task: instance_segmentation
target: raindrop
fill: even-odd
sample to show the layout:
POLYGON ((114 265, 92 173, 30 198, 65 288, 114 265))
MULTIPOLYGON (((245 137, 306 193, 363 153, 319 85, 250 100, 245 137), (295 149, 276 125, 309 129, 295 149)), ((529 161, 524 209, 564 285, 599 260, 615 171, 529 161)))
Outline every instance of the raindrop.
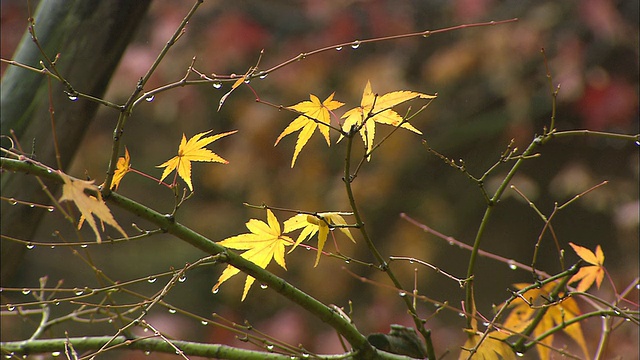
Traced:
POLYGON ((79 247, 83 248, 87 248, 88 246, 88 244, 83 244, 79 247))
POLYGON ((51 169, 47 169, 47 173, 51 174, 52 172, 53 174, 53 170, 51 169))
POLYGON ((349 264, 350 262, 349 258, 348 260, 347 258, 345 261, 346 264, 349 264))
POLYGON ((17 203, 18 202, 14 199, 13 198, 9 199, 9 204, 12 205, 16 205, 17 203))
POLYGON ((29 207, 31 208, 35 208, 35 204, 30 204, 29 207))
POLYGON ((74 289, 74 294, 78 296, 82 295, 84 292, 84 290, 82 289, 76 289, 78 288, 74 289))
POLYGON ((77 93, 75 93, 67 92, 67 96, 69 100, 74 101, 78 100, 78 98, 77 93))
POLYGON ((431 34, 431 32, 430 31, 426 31, 421 35, 425 38, 426 38, 430 36, 431 34))
POLYGON ((50 248, 51 249, 55 249, 55 245, 51 245, 50 248))
POLYGON ((5 356, 6 359, 10 359, 14 357, 15 355, 16 354, 12 352, 6 355, 5 356))
POLYGON ((52 206, 50 207, 49 208, 48 206, 47 211, 52 212, 54 211, 54 207, 52 206))
POLYGON ((336 51, 340 51, 344 48, 341 46, 337 47, 335 49, 336 51))
POLYGON ((150 283, 155 283, 157 280, 157 278, 153 277, 148 277, 147 282, 150 283))
POLYGON ((268 285, 266 284, 261 284, 260 287, 262 289, 267 289, 268 287, 268 285))
POLYGON ((149 355, 151 354, 151 351, 147 350, 143 352, 145 353, 144 354, 148 356, 149 355))
POLYGON ((151 96, 147 96, 145 99, 145 101, 150 102, 154 101, 155 97, 154 95, 149 95, 151 96))
POLYGON ((406 297, 407 293, 404 291, 400 291, 399 294, 400 297, 406 297))
POLYGON ((211 292, 214 294, 217 294, 219 292, 219 288, 217 288, 211 292))
POLYGON ((25 289, 21 289, 23 290, 21 291, 23 295, 27 295, 31 293, 31 290, 26 288, 23 288, 25 289))
POLYGON ((508 263, 509 268, 512 270, 517 270, 518 267, 517 266, 514 262, 513 260, 509 260, 508 263))
POLYGON ((265 79, 268 75, 268 73, 264 72, 263 72, 259 75, 259 79, 265 79))
POLYGON ((442 307, 442 304, 438 303, 435 303, 434 306, 437 310, 438 309, 442 307))
POLYGON ((208 325, 208 321, 204 320, 203 319, 200 323, 205 326, 208 325))
POLYGON ((216 89, 218 89, 222 88, 222 82, 218 81, 214 81, 212 86, 216 89))
POLYGON ((28 243, 26 246, 27 249, 31 250, 31 249, 35 248, 35 245, 31 243, 28 243))
POLYGON ((454 245, 454 242, 450 240, 449 242, 448 240, 448 244, 452 246, 454 245))
POLYGON ((459 315, 457 316, 464 317, 465 317, 465 314, 461 312, 457 314, 459 315))
POLYGON ((272 351, 274 349, 274 345, 272 344, 270 344, 266 346, 267 350, 272 351))
POLYGON ((361 44, 359 40, 357 40, 353 42, 351 46, 352 49, 356 49, 359 48, 360 44, 361 44))
POLYGON ((516 352, 515 354, 517 355, 515 356, 522 357, 524 356, 524 353, 522 352, 516 352))
POLYGON ((178 281, 182 283, 186 281, 187 279, 186 275, 181 275, 178 279, 178 281))
POLYGON ((251 82, 251 78, 247 77, 244 79, 244 82, 245 84, 249 84, 251 82))
POLYGON ((59 351, 54 351, 56 352, 53 352, 52 351, 51 356, 55 357, 60 356, 61 352, 59 351))
POLYGON ((302 353, 302 358, 308 358, 311 356, 307 353, 302 353))
POLYGON ((7 310, 11 312, 15 310, 15 306, 11 304, 6 304, 6 306, 7 310))
POLYGON ((173 308, 169 308, 168 311, 169 313, 174 314, 178 311, 177 310, 173 308))
POLYGON ((56 306, 60 305, 60 301, 56 299, 54 299, 53 304, 56 306))
POLYGON ((635 140, 635 144, 638 146, 640 146, 640 140, 636 141, 635 140))

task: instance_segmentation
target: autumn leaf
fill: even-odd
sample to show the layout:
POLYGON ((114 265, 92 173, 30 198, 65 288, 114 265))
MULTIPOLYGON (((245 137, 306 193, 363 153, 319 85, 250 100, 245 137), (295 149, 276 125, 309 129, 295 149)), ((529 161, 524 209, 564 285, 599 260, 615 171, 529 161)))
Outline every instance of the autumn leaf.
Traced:
MULTIPOLYGON (((317 216, 304 214, 295 215, 284 222, 284 233, 288 233, 302 228, 302 230, 295 242, 293 247, 290 252, 303 241, 307 239, 311 239, 317 232, 318 236, 318 247, 317 254, 314 266, 317 266, 324 246, 325 245, 330 228, 336 225, 347 225, 342 215, 351 215, 351 213, 328 212, 317 213, 317 216)), ((337 228, 354 242, 355 241, 348 228, 342 227, 337 228)))
POLYGON ((112 182, 111 190, 117 190, 119 185, 119 184, 125 175, 130 169, 130 155, 127 148, 125 146, 125 156, 118 159, 112 182))
MULTIPOLYGON (((255 219, 251 219, 246 223, 246 227, 251 231, 248 233, 242 234, 222 240, 219 244, 228 248, 239 250, 247 250, 240 256, 254 263, 264 269, 274 259, 280 266, 286 270, 285 257, 285 246, 293 245, 293 240, 287 236, 282 235, 281 231, 281 227, 277 219, 271 210, 267 209, 267 224, 263 221, 255 219)), ((222 283, 241 271, 229 264, 222 273, 212 290, 216 292, 222 283)), ((247 276, 242 297, 242 301, 245 299, 249 289, 255 280, 252 276, 247 276)))
MULTIPOLYGON (((63 179, 64 183, 61 196, 59 201, 74 201, 82 216, 94 231, 98 243, 101 243, 101 236, 95 220, 94 215, 104 223, 110 225, 120 232, 126 239, 128 236, 115 220, 102 198, 98 187, 93 184, 93 181, 87 181, 75 179, 59 171, 59 176, 63 179), (91 192, 97 194, 97 198, 86 193, 86 189, 91 192)), ((80 221, 78 225, 80 229, 84 221, 80 221)))
POLYGON ((218 111, 219 111, 226 100, 236 88, 240 86, 243 82, 245 82, 247 78, 250 74, 251 72, 251 68, 246 74, 236 80, 229 91, 222 96, 219 102, 218 111))
POLYGON ((236 130, 202 138, 213 130, 209 131, 197 134, 187 141, 184 133, 178 151, 178 155, 156 167, 165 168, 160 181, 164 180, 172 171, 177 169, 178 174, 187 184, 190 190, 193 191, 191 176, 191 161, 204 162, 217 162, 225 164, 229 163, 224 159, 210 150, 203 147, 214 141, 237 132, 236 130))
MULTIPOLYGON (((502 326, 507 329, 521 329, 523 323, 531 321, 536 314, 536 309, 531 306, 539 308, 543 305, 546 306, 547 311, 540 322, 533 331, 534 338, 546 333, 549 330, 570 320, 581 314, 580 310, 575 299, 569 297, 560 302, 549 305, 548 302, 549 295, 557 285, 557 282, 551 282, 544 285, 540 288, 531 289, 522 294, 522 297, 515 299, 509 306, 513 308, 502 326), (523 298, 530 302, 531 303, 524 302, 523 298)), ((563 328, 563 332, 570 336, 580 347, 584 354, 585 358, 590 358, 584 337, 581 328, 580 323, 576 322, 563 328)), ((541 344, 536 345, 541 360, 545 360, 549 359, 550 348, 552 344, 554 336, 550 335, 540 341, 541 344)), ((515 289, 521 290, 531 285, 524 283, 514 284, 515 289)))
POLYGON ((471 315, 471 329, 463 329, 467 333, 468 337, 459 354, 459 360, 468 359, 472 349, 476 349, 471 359, 476 360, 491 360, 495 359, 512 360, 516 359, 515 353, 506 341, 507 338, 514 334, 510 331, 500 330, 492 330, 488 332, 486 337, 480 342, 484 334, 478 330, 477 311, 474 298, 472 296, 471 315))
POLYGON ((409 91, 398 91, 389 93, 379 96, 372 91, 370 82, 368 81, 362 96, 361 105, 346 112, 342 117, 344 120, 342 127, 343 131, 348 133, 354 126, 359 129, 360 134, 366 146, 369 161, 371 157, 370 153, 373 148, 375 133, 375 123, 397 126, 419 134, 423 133, 407 122, 403 122, 403 118, 396 112, 392 110, 393 107, 400 104, 417 98, 428 99, 432 99, 437 96, 409 91))
POLYGON ((314 95, 310 93, 310 101, 303 101, 287 108, 301 113, 301 115, 294 119, 283 131, 278 137, 274 145, 275 147, 283 137, 299 130, 301 130, 298 136, 291 164, 292 169, 300 152, 317 128, 323 136, 328 146, 330 146, 329 126, 330 122, 330 111, 334 110, 344 105, 344 103, 334 100, 333 99, 335 93, 332 93, 327 99, 322 102, 314 95))
POLYGON ((569 283, 580 281, 577 287, 577 291, 585 292, 596 282, 598 290, 604 277, 604 269, 603 265, 604 261, 604 254, 599 244, 596 248, 595 254, 590 250, 584 247, 576 245, 570 242, 569 245, 573 248, 577 255, 592 266, 583 266, 569 281, 569 283))

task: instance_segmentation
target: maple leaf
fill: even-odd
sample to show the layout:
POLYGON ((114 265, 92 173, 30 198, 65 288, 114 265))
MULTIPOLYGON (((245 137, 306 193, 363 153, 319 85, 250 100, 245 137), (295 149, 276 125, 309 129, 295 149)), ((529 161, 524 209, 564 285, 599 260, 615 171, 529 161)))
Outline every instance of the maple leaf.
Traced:
POLYGON ((359 129, 360 134, 365 144, 368 155, 367 159, 370 160, 375 134, 375 123, 397 126, 411 131, 421 135, 423 133, 407 122, 403 122, 403 118, 396 112, 392 110, 392 107, 416 98, 429 99, 435 98, 437 96, 409 91, 396 91, 379 96, 372 91, 370 82, 368 81, 364 90, 360 106, 347 111, 342 117, 344 120, 342 127, 343 131, 348 133, 354 126, 359 129))
POLYGON ((125 156, 118 159, 112 182, 111 190, 117 190, 119 185, 119 184, 125 175, 130 169, 130 155, 127 148, 125 146, 125 156))
POLYGON ((584 247, 570 243, 569 244, 574 250, 578 256, 588 263, 594 266, 583 266, 569 281, 569 283, 580 281, 577 287, 577 291, 583 292, 586 291, 596 282, 598 290, 604 277, 604 269, 603 265, 604 261, 604 254, 599 244, 596 248, 595 254, 590 250, 584 247))
MULTIPOLYGON (((264 269, 274 259, 280 266, 286 270, 285 257, 285 246, 293 245, 293 240, 289 236, 282 235, 280 224, 271 210, 267 209, 267 224, 263 221, 255 219, 250 219, 246 224, 247 229, 251 232, 231 237, 219 242, 219 244, 228 248, 239 250, 247 250, 240 256, 254 263, 264 269)), ((240 272, 240 270, 228 264, 211 291, 216 292, 220 285, 233 276, 240 272)), ((245 299, 249 289, 255 280, 252 276, 247 276, 242 297, 242 302, 245 299)))
POLYGON ((184 133, 178 151, 178 155, 156 167, 165 168, 160 181, 166 178, 173 170, 177 170, 178 175, 186 182, 190 190, 193 191, 191 179, 191 161, 206 162, 217 162, 225 164, 229 162, 210 150, 203 147, 214 141, 237 132, 236 130, 202 138, 213 130, 211 130, 195 135, 187 141, 184 133))
POLYGON ((302 113, 288 125, 278 137, 274 145, 275 147, 283 137, 299 130, 301 130, 298 136, 291 164, 292 169, 300 152, 317 128, 323 136, 328 146, 330 146, 329 126, 330 122, 330 111, 334 110, 344 105, 344 103, 334 100, 333 99, 335 93, 332 93, 327 99, 321 102, 317 96, 310 94, 310 101, 303 101, 287 108, 302 113))
POLYGON ((472 297, 471 316, 471 329, 462 329, 467 333, 468 337, 460 352, 458 360, 468 359, 471 349, 476 349, 471 359, 478 360, 490 360, 494 359, 515 360, 516 358, 514 351, 505 340, 513 334, 513 328, 509 331, 501 330, 493 330, 488 332, 486 337, 480 342, 483 336, 482 332, 478 331, 477 310, 474 297, 472 297))
MULTIPOLYGON (((523 323, 531 321, 536 314, 536 310, 531 305, 541 306, 545 304, 547 311, 540 322, 533 331, 533 336, 538 337, 556 326, 563 324, 567 321, 581 314, 580 310, 575 299, 570 297, 565 299, 561 302, 548 306, 548 301, 549 295, 557 285, 557 282, 550 282, 541 287, 528 290, 520 297, 514 300, 509 306, 513 308, 503 325, 507 329, 521 329, 523 323), (523 298, 529 300, 530 304, 524 301, 523 298)), ((580 347, 586 358, 590 358, 580 324, 576 322, 563 328, 563 332, 570 336, 580 347)), ((540 341, 542 343, 535 346, 542 360, 549 359, 550 348, 553 341, 553 335, 549 335, 540 341)), ((531 285, 524 283, 514 284, 515 289, 521 290, 531 285)), ((563 296, 562 292, 559 296, 563 296)))
MULTIPOLYGON (((317 266, 331 226, 340 225, 347 225, 342 215, 346 215, 345 213, 335 212, 325 212, 323 213, 317 213, 317 216, 304 214, 295 215, 284 222, 284 233, 288 233, 302 228, 302 230, 295 242, 293 247, 290 252, 302 242, 307 239, 311 239, 318 232, 318 247, 317 254, 314 266, 317 266)), ((348 228, 340 227, 338 229, 342 232, 354 242, 355 241, 348 228)))
MULTIPOLYGON (((61 196, 59 201, 73 201, 81 213, 83 218, 87 221, 95 233, 98 244, 101 242, 101 236, 95 220, 93 216, 97 216, 102 222, 110 225, 120 232, 125 238, 129 238, 113 217, 109 209, 103 200, 98 187, 93 184, 93 181, 87 181, 75 179, 59 171, 58 173, 64 182, 61 196), (93 193, 97 194, 97 198, 86 193, 85 190, 91 191, 93 193)), ((78 228, 81 227, 84 221, 79 221, 78 228)))

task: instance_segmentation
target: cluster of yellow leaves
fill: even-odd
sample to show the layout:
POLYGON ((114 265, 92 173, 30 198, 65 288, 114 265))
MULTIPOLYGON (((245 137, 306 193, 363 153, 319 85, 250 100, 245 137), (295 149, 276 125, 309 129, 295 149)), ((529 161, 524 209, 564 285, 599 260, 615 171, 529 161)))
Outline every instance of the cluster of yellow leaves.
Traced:
MULTIPOLYGON (((319 262, 322 251, 326 242, 330 227, 347 225, 342 213, 336 212, 326 212, 315 215, 297 214, 284 222, 284 232, 287 233, 300 229, 302 229, 291 251, 303 241, 307 239, 311 239, 317 232, 318 236, 318 241, 317 254, 314 266, 316 266, 319 262)), ((348 228, 342 227, 337 228, 354 242, 355 241, 348 228)))
POLYGON ((59 201, 70 201, 74 202, 81 213, 81 219, 78 224, 79 229, 86 220, 95 233, 97 242, 101 243, 101 235, 95 220, 94 215, 103 223, 106 223, 117 229, 126 239, 127 235, 113 217, 109 209, 103 200, 98 187, 93 184, 93 181, 86 181, 72 178, 64 173, 58 172, 64 183, 61 196, 59 201), (97 197, 89 195, 87 191, 96 194, 97 197))
MULTIPOLYGON (((293 240, 287 236, 282 235, 280 224, 271 210, 267 210, 267 224, 263 221, 255 219, 251 219, 245 224, 250 233, 242 234, 222 240, 219 244, 232 249, 241 250, 248 250, 240 255, 264 269, 273 258, 283 268, 286 270, 285 256, 285 246, 293 245, 293 240)), ((216 292, 222 283, 241 271, 229 264, 223 272, 214 286, 212 291, 216 292)), ((245 299, 249 289, 255 280, 252 276, 247 276, 242 297, 242 301, 245 299)))
MULTIPOLYGON (((523 294, 509 305, 512 309, 509 315, 503 324, 504 328, 517 330, 523 328, 523 324, 528 324, 535 315, 537 310, 530 305, 543 306, 548 304, 549 295, 557 285, 557 282, 550 282, 539 288, 530 289, 523 294), (523 300, 526 299, 531 303, 523 300)), ((533 331, 533 336, 538 337, 556 326, 561 325, 581 314, 580 310, 577 303, 574 298, 569 297, 556 304, 549 305, 543 318, 533 331)), ((590 358, 588 352, 580 324, 576 322, 563 328, 563 332, 570 336, 581 348, 586 358, 590 358)), ((536 345, 541 360, 545 360, 549 359, 550 349, 554 336, 550 335, 541 340, 541 344, 536 345)), ((513 284, 517 290, 521 290, 531 285, 525 283, 513 284)))
MULTIPOLYGON (((294 245, 290 252, 303 241, 312 237, 318 233, 318 253, 315 263, 317 265, 329 231, 335 226, 342 226, 347 224, 342 216, 350 213, 331 212, 319 213, 315 215, 298 214, 285 221, 283 231, 276 217, 271 210, 267 209, 267 223, 257 219, 250 219, 245 225, 250 232, 231 237, 219 242, 219 244, 228 248, 239 250, 248 250, 240 255, 264 269, 274 259, 280 266, 286 270, 285 255, 285 246, 294 245), (298 229, 303 229, 295 242, 283 233, 289 233, 298 229)), ((241 271, 229 264, 222 273, 212 290, 216 293, 222 283, 241 271)), ((249 289, 255 280, 252 276, 247 276, 243 293, 242 300, 246 298, 249 289)), ((348 236, 351 240, 355 241, 348 228, 338 227, 338 229, 348 236)))
POLYGON ((176 170, 178 175, 185 181, 191 191, 193 191, 193 187, 191 179, 191 162, 216 162, 226 164, 229 162, 210 150, 203 147, 214 141, 237 132, 237 130, 218 134, 202 138, 213 130, 211 130, 195 135, 187 141, 186 137, 184 133, 178 149, 178 155, 156 167, 165 168, 161 177, 160 181, 164 180, 172 171, 176 170))
MULTIPOLYGON (((352 128, 358 129, 367 149, 368 159, 370 159, 375 137, 375 123, 390 125, 403 128, 422 135, 420 131, 407 122, 396 112, 391 109, 404 102, 418 98, 427 99, 432 99, 436 96, 410 91, 396 91, 379 96, 372 91, 370 82, 367 82, 362 96, 361 105, 346 112, 343 116, 342 130, 345 134, 350 132, 352 128)), ((331 112, 341 107, 344 103, 334 100, 334 92, 322 103, 317 96, 310 94, 310 101, 303 101, 288 108, 301 114, 290 123, 277 138, 274 146, 278 144, 283 137, 297 131, 301 130, 297 140, 291 164, 292 168, 300 152, 317 128, 323 136, 328 146, 331 144, 329 135, 331 112)), ((344 137, 342 135, 338 141, 344 137)))

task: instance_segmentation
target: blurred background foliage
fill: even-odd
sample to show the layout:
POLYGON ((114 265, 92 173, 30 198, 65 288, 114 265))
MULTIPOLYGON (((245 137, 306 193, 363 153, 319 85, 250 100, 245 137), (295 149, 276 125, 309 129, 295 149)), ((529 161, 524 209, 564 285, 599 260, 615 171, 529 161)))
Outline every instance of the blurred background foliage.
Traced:
MULTIPOLYGON (((479 176, 498 159, 512 138, 521 150, 550 122, 551 98, 541 48, 545 48, 554 84, 560 84, 556 123, 558 129, 586 129, 630 133, 638 133, 638 2, 605 0, 569 1, 388 1, 379 0, 336 2, 271 0, 262 2, 236 1, 206 1, 152 78, 145 91, 181 79, 194 56, 198 56, 194 67, 205 74, 244 74, 265 49, 260 66, 263 70, 306 51, 348 41, 427 30, 473 22, 519 18, 518 22, 500 26, 468 29, 428 37, 381 42, 319 54, 285 67, 250 84, 262 100, 287 106, 309 98, 310 92, 323 99, 332 93, 349 108, 357 106, 368 79, 377 93, 408 89, 439 96, 412 124, 424 132, 423 137, 403 130, 397 133, 365 164, 353 186, 368 229, 384 255, 417 257, 461 278, 466 272, 469 252, 425 233, 398 217, 402 212, 441 232, 471 245, 486 205, 477 185, 424 149, 421 140, 451 159, 463 159, 470 173, 479 176)), ((162 170, 155 167, 174 155, 183 132, 189 137, 212 128, 216 133, 236 129, 240 132, 208 147, 231 162, 227 165, 195 164, 193 168, 195 195, 178 211, 177 220, 216 241, 247 231, 243 225, 249 218, 265 218, 264 212, 242 206, 243 202, 311 211, 349 210, 342 180, 344 142, 329 147, 315 134, 300 156, 294 169, 289 168, 296 137, 290 135, 274 148, 274 140, 296 115, 258 104, 246 85, 237 89, 218 113, 219 98, 231 88, 226 83, 221 90, 208 85, 179 88, 160 94, 136 108, 123 136, 135 168, 158 178, 162 170)), ((548 216, 557 204, 607 179, 609 184, 587 195, 556 216, 553 224, 562 248, 570 241, 592 249, 601 244, 607 258, 605 265, 619 290, 638 275, 638 147, 633 144, 594 138, 565 138, 552 141, 540 149, 541 156, 527 162, 512 182, 548 216)), ((168 303, 206 317, 213 312, 240 323, 246 320, 273 337, 323 353, 340 351, 339 341, 330 329, 273 293, 254 286, 245 302, 239 303, 243 281, 238 277, 224 284, 218 295, 210 292, 223 266, 195 270, 167 298, 168 303)), ((353 319, 362 333, 387 332, 390 323, 412 324, 394 291, 355 280, 345 269, 387 285, 385 276, 371 268, 326 257, 314 268, 315 253, 300 248, 287 257, 288 272, 271 265, 269 269, 325 302, 344 307, 353 302, 353 319)), ((170 236, 156 236, 140 241, 88 248, 85 254, 111 279, 124 281, 180 267, 205 255, 170 236)), ((151 8, 134 43, 129 46, 105 98, 122 104, 191 6, 191 2, 156 1, 151 8)), ((544 223, 521 197, 508 190, 488 227, 482 249, 529 264, 544 223)), ((46 274, 52 283, 64 278, 64 287, 99 286, 90 268, 67 248, 36 248, 28 252, 16 284, 36 287, 38 278, 46 274)), ((109 109, 101 109, 78 153, 71 174, 104 180, 117 113, 109 109)), ((527 271, 510 271, 508 265, 481 258, 474 286, 480 311, 490 317, 491 307, 507 298, 509 284, 533 280, 527 271)), ((239 344, 232 333, 163 311, 155 311, 146 320, 176 339, 239 344)), ((456 352, 464 340, 464 320, 454 312, 435 313, 434 305, 420 302, 417 309, 432 331, 437 353, 456 352)), ((170 190, 135 174, 127 174, 118 191, 161 212, 171 212, 174 202, 170 190)), ((426 268, 417 268, 418 293, 458 307, 465 294, 456 283, 426 268)), ((9 58, 27 23, 25 1, 2 1, 2 58, 9 58)), ((638 354, 637 328, 624 327, 612 336, 609 354, 638 354)), ((553 238, 544 235, 537 266, 551 274, 561 270, 553 238)), ((42 225, 36 241, 60 241, 51 234, 56 229, 72 241, 73 233, 54 212, 42 225)), ((2 340, 27 338, 35 325, 3 318, 2 340)), ((366 262, 374 261, 361 242, 354 244, 336 233, 340 252, 366 262)), ((100 333, 101 325, 79 325, 54 329, 51 334, 76 336, 100 333)), ((413 288, 415 264, 393 263, 407 289, 413 288)), ((600 331, 599 320, 591 319, 582 326, 594 345, 600 331)), ((509 169, 508 164, 493 172, 486 185, 493 190, 509 169)), ((121 225, 151 226, 113 209, 121 225)), ((163 285, 159 282, 138 287, 148 295, 163 285)), ((606 283, 598 294, 612 300, 611 287, 606 283)), ((379 139, 391 129, 378 126, 379 139)), ((566 259, 572 263, 578 258, 569 250, 566 259)), ((291 216, 287 213, 276 213, 281 222, 291 216)), ((330 238, 326 250, 336 251, 330 238)))

